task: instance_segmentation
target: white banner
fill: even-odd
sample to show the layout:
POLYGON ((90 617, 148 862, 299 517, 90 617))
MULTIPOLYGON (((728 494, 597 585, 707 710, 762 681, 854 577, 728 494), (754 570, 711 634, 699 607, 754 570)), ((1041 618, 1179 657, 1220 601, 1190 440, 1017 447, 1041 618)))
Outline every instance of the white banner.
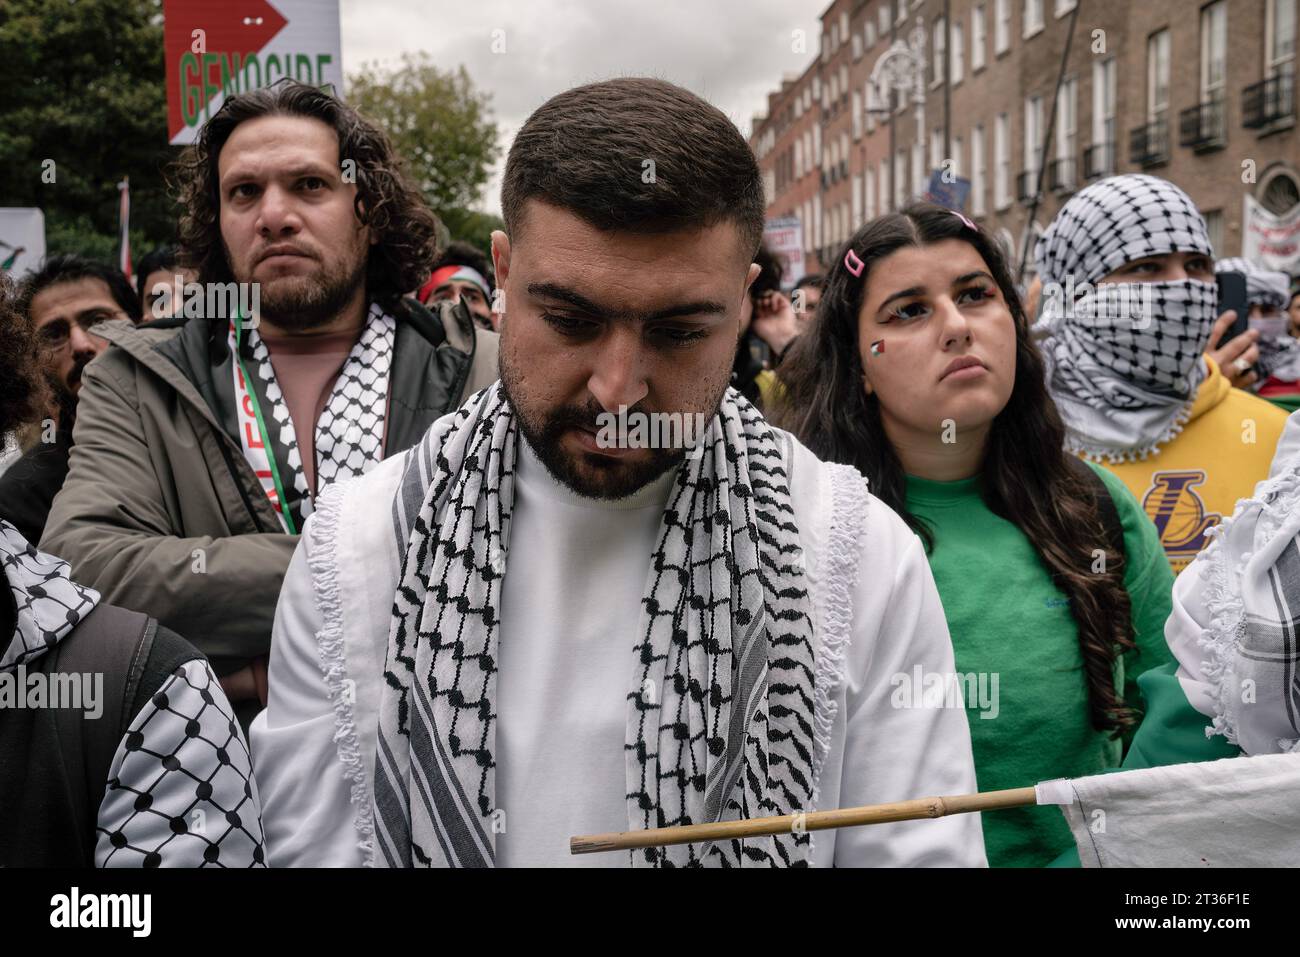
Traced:
POLYGON ((798 217, 789 217, 766 221, 764 235, 764 244, 781 264, 783 269, 782 287, 788 290, 805 275, 805 261, 802 224, 798 217))
POLYGON ((0 267, 0 271, 16 279, 29 272, 36 271, 46 254, 44 215, 40 208, 11 207, 0 209, 0 267))
POLYGON ((1242 256, 1268 269, 1283 271, 1293 276, 1300 273, 1300 203, 1284 214, 1278 215, 1270 212, 1248 194, 1244 198, 1242 256))

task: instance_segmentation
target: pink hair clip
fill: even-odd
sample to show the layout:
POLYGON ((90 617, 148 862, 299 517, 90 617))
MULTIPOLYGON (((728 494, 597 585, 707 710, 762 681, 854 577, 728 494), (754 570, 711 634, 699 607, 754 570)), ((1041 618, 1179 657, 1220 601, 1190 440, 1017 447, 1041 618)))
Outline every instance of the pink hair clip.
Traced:
POLYGON ((978 232, 978 228, 973 222, 960 212, 955 210, 950 210, 965 226, 973 231, 978 232))
POLYGON ((864 268, 864 262, 858 257, 851 247, 846 254, 844 261, 846 268, 856 277, 860 277, 864 268))

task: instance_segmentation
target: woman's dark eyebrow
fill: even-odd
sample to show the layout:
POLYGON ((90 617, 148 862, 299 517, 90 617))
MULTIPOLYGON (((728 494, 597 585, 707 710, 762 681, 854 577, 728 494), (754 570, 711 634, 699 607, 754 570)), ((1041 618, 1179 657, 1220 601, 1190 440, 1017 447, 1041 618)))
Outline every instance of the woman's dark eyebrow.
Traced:
POLYGON ((925 291, 924 287, 914 286, 897 292, 889 296, 881 302, 878 311, 896 299, 907 298, 923 295, 925 291))
POLYGON ((993 281, 993 277, 987 271, 981 270, 977 270, 962 275, 956 278, 951 284, 955 286, 979 278, 984 278, 993 281))

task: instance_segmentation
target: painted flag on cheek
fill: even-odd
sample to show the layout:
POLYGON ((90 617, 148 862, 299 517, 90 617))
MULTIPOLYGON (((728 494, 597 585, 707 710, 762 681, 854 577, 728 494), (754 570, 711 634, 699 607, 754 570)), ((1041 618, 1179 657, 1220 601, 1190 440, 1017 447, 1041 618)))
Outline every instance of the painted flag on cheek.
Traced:
POLYGON ((873 359, 884 354, 885 350, 885 343, 883 339, 870 343, 870 355, 873 359))

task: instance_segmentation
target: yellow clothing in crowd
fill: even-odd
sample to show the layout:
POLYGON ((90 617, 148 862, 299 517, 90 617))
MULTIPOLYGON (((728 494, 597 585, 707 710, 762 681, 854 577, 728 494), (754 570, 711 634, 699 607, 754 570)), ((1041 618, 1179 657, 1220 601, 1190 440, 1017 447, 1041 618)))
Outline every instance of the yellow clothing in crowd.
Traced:
POLYGON ((1212 360, 1206 358, 1209 374, 1197 393, 1190 416, 1181 433, 1147 459, 1106 465, 1125 483, 1155 525, 1166 554, 1175 573, 1180 572, 1206 543, 1206 532, 1231 515, 1238 499, 1252 495, 1256 483, 1266 477, 1288 415, 1284 410, 1245 391, 1233 388, 1212 360))

